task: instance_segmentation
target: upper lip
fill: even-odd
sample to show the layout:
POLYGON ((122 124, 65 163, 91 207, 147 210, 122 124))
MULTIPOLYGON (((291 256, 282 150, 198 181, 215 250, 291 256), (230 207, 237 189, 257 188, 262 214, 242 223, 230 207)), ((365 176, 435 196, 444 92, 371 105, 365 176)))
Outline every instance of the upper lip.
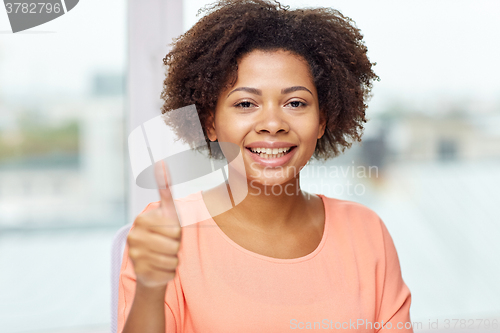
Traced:
POLYGON ((257 141, 245 146, 247 148, 287 148, 296 146, 295 144, 287 142, 275 141, 277 142, 263 141, 257 141))

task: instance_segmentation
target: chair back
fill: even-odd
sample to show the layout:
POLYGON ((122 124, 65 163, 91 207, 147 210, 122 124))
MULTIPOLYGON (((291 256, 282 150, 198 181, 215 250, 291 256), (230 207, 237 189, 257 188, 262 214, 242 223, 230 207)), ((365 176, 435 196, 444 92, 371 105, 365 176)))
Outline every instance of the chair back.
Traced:
POLYGON ((132 222, 120 228, 116 233, 113 239, 111 249, 111 333, 117 333, 118 301, 119 279, 120 271, 125 247, 128 234, 132 225, 132 222))

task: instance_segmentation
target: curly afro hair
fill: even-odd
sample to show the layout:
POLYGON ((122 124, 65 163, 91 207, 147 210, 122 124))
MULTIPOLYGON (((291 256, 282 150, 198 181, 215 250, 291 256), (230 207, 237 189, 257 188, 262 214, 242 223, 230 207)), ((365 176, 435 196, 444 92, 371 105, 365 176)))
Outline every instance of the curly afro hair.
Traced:
POLYGON ((238 59, 254 50, 271 51, 281 49, 303 57, 309 64, 318 95, 319 108, 326 120, 325 133, 318 141, 312 158, 323 160, 337 156, 356 141, 361 141, 367 101, 371 96, 372 81, 380 78, 371 70, 374 64, 369 61, 362 34, 353 21, 332 8, 309 8, 292 10, 276 1, 268 0, 221 0, 199 10, 198 15, 204 11, 208 12, 191 29, 173 40, 172 48, 162 61, 167 67, 161 99, 165 100, 162 109, 166 122, 183 141, 193 146, 194 138, 189 135, 194 119, 182 119, 169 111, 195 104, 207 143, 207 147, 192 147, 200 151, 208 148, 210 157, 222 158, 221 151, 210 147, 205 129, 215 110, 219 92, 233 85, 237 81, 238 59))

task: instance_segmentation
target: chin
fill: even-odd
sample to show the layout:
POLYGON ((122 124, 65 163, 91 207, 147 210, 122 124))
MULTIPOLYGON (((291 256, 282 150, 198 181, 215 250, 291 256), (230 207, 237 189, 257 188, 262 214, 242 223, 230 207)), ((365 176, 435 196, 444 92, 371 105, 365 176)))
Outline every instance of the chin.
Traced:
POLYGON ((254 178, 249 178, 249 183, 254 185, 255 186, 259 187, 268 186, 273 186, 286 185, 291 183, 293 184, 295 178, 284 178, 286 177, 280 178, 279 177, 273 178, 269 177, 269 178, 256 177, 254 178))

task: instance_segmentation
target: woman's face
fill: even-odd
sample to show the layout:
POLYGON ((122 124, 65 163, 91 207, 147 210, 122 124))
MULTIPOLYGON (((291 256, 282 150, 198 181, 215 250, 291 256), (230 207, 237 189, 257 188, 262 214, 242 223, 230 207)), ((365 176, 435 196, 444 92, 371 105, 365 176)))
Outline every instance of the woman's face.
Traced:
POLYGON ((215 118, 207 130, 209 139, 233 143, 239 146, 243 156, 247 180, 265 185, 275 185, 290 182, 308 161, 314 152, 317 140, 324 134, 325 122, 321 120, 317 93, 307 62, 302 58, 283 50, 268 52, 256 50, 244 56, 238 63, 238 79, 234 86, 220 93, 216 107, 215 118))

